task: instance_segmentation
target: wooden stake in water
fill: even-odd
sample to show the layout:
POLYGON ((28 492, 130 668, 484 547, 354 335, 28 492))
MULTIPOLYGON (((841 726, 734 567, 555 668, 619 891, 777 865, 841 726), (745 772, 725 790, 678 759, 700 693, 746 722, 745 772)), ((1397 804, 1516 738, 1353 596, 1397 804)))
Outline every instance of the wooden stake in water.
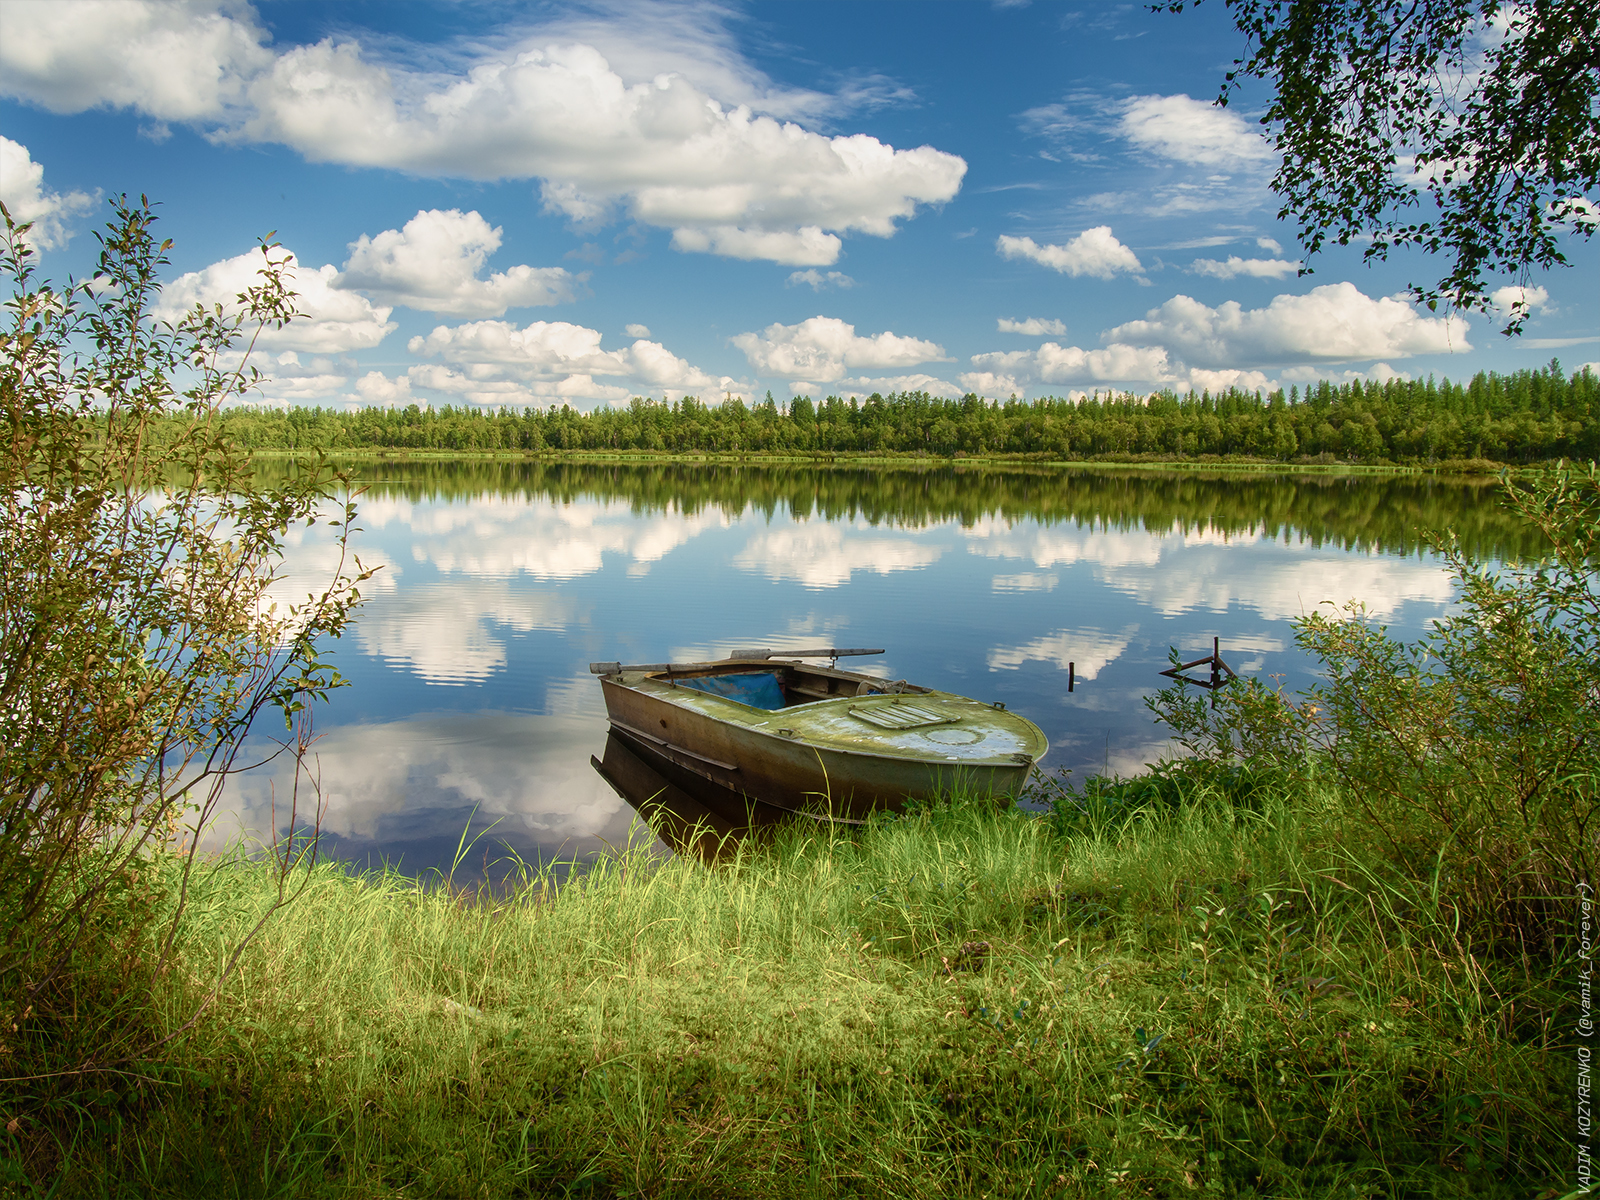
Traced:
POLYGON ((1190 661, 1161 672, 1162 676, 1173 678, 1182 684, 1190 684, 1210 690, 1213 709, 1216 705, 1216 690, 1237 677, 1232 668, 1220 658, 1220 637, 1213 636, 1213 652, 1211 656, 1190 661), (1209 678, 1198 678, 1187 676, 1182 672, 1203 664, 1209 664, 1210 671, 1209 678))

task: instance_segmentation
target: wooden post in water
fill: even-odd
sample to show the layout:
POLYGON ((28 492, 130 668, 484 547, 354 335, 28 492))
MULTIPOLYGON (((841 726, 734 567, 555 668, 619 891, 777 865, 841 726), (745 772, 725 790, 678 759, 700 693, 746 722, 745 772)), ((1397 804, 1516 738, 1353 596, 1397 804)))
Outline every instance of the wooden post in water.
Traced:
POLYGON ((1075 662, 1069 661, 1069 693, 1073 692, 1075 687, 1075 662))
POLYGON ((1179 664, 1158 674, 1175 679, 1181 684, 1190 684, 1210 690, 1212 696, 1211 707, 1216 708, 1217 689, 1237 678, 1236 673, 1220 656, 1220 636, 1213 636, 1213 655, 1179 664), (1210 671, 1209 678, 1186 676, 1184 672, 1202 664, 1209 664, 1210 671))

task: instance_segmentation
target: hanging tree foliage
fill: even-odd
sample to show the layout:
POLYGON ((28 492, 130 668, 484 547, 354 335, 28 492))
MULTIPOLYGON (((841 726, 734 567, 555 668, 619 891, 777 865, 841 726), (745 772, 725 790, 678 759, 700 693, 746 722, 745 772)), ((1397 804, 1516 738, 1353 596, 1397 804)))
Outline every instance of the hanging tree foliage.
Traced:
MULTIPOLYGON (((1419 302, 1497 313, 1493 276, 1526 287, 1535 271, 1565 265, 1564 237, 1591 238, 1600 219, 1600 103, 1600 5, 1582 0, 1224 0, 1248 48, 1226 75, 1217 103, 1225 105, 1246 79, 1263 80, 1273 91, 1261 118, 1283 159, 1272 184, 1284 203, 1278 217, 1298 221, 1301 245, 1313 256, 1331 239, 1339 245, 1370 236, 1364 259, 1384 260, 1392 248, 1412 246, 1447 257, 1451 267, 1436 283, 1411 285, 1419 302)), ((1509 307, 1507 334, 1519 333, 1529 313, 1525 298, 1509 307)), ((1181 12, 1192 0, 1153 4, 1155 11, 1181 12)))

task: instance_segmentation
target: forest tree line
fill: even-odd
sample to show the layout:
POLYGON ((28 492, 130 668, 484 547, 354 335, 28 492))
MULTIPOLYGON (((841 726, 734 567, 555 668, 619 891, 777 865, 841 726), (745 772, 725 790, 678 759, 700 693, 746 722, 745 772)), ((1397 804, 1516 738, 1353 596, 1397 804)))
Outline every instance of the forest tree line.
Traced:
POLYGON ((780 408, 769 392, 763 402, 633 399, 627 406, 584 412, 565 406, 490 409, 470 407, 230 409, 220 416, 233 438, 250 449, 634 452, 796 455, 874 454, 948 457, 1022 455, 1065 460, 1246 456, 1270 461, 1414 465, 1474 459, 1513 463, 1600 456, 1600 379, 1588 368, 1568 377, 1554 361, 1548 367, 1511 373, 1481 372, 1464 385, 1445 380, 1322 383, 1283 391, 1097 393, 1090 398, 989 401, 970 394, 954 401, 915 392, 815 402, 803 396, 780 408))

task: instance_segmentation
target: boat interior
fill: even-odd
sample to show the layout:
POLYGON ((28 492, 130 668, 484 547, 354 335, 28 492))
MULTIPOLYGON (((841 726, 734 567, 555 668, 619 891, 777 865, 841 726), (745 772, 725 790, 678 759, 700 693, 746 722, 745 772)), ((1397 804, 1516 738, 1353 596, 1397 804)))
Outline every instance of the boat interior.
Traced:
POLYGON ((927 694, 931 689, 898 681, 890 681, 856 672, 795 662, 747 661, 689 665, 666 669, 652 674, 656 680, 705 692, 759 708, 773 711, 841 697, 893 694, 927 694))

